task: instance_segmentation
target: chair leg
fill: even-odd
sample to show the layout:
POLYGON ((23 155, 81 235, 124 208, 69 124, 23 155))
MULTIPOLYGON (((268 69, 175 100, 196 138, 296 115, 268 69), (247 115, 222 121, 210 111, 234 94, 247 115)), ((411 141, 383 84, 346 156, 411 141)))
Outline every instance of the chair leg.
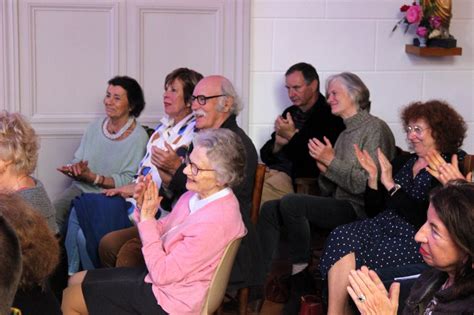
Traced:
POLYGON ((247 313, 247 308, 249 296, 249 288, 242 288, 238 290, 239 310, 239 315, 246 315, 247 313))

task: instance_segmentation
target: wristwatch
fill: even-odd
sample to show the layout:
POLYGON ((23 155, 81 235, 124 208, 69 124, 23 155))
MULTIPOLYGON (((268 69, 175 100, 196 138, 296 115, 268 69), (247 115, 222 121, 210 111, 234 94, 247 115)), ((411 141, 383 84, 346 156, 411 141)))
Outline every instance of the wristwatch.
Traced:
POLYGON ((401 185, 400 185, 396 183, 395 184, 389 191, 389 195, 392 196, 401 188, 401 185))

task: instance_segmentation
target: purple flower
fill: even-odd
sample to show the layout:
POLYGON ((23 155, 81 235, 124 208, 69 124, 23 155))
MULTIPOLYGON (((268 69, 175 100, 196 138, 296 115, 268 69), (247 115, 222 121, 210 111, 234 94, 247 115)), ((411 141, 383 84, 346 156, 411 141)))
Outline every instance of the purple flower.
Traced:
POLYGON ((416 34, 421 37, 425 38, 428 34, 428 29, 426 27, 422 26, 421 26, 417 28, 416 34))
POLYGON ((431 16, 429 20, 430 26, 434 29, 439 29, 441 25, 441 18, 438 16, 431 16))
POLYGON ((415 23, 419 23, 421 21, 422 15, 422 9, 420 5, 411 5, 406 12, 406 19, 409 24, 415 23))

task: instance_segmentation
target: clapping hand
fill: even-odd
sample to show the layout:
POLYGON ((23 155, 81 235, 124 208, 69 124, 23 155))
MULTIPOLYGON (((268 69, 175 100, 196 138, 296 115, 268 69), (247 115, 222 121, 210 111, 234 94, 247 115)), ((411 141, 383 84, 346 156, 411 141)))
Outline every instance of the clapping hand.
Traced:
POLYGON ((390 162, 384 154, 380 148, 377 148, 377 152, 378 160, 381 168, 381 172, 380 179, 381 177, 381 182, 385 187, 388 191, 389 190, 394 187, 395 183, 392 176, 392 166, 390 162))
POLYGON ((164 142, 166 150, 159 148, 153 145, 151 149, 152 154, 151 157, 151 161, 156 167, 166 171, 171 174, 175 173, 182 163, 181 158, 177 154, 175 150, 166 142, 164 142))
POLYGON ((101 192, 107 196, 110 197, 114 196, 119 195, 124 198, 128 198, 133 196, 135 185, 136 184, 132 183, 121 187, 108 189, 103 189, 101 192))
POLYGON ((92 179, 91 181, 91 172, 88 166, 88 161, 82 161, 82 160, 78 162, 73 164, 68 164, 63 166, 59 168, 56 169, 61 172, 67 176, 80 181, 90 182, 94 180, 92 179))
POLYGON ((396 282, 393 282, 388 293, 378 275, 373 271, 364 266, 359 270, 352 270, 349 275, 349 281, 350 285, 346 288, 348 292, 361 314, 366 315, 393 315, 397 314, 400 289, 400 284, 396 282))
POLYGON ((318 162, 323 165, 327 168, 330 164, 334 158, 335 152, 329 139, 324 136, 324 143, 315 138, 310 139, 308 143, 308 147, 310 156, 314 158, 318 162))
POLYGON ((438 152, 433 150, 427 154, 426 159, 428 162, 428 166, 426 170, 441 183, 444 185, 451 180, 460 179, 464 179, 471 182, 472 176, 472 172, 469 172, 465 178, 461 172, 460 173, 458 162, 458 158, 456 154, 452 154, 451 163, 447 163, 444 159, 438 152))
POLYGON ((145 190, 143 194, 142 203, 140 210, 140 221, 144 221, 150 219, 154 219, 159 207, 160 203, 162 199, 158 192, 158 188, 155 181, 153 181, 150 177, 146 176, 149 178, 145 180, 146 184, 145 190))
POLYGON ((151 175, 147 175, 146 177, 144 176, 138 176, 136 184, 134 189, 133 198, 135 199, 137 208, 141 209, 144 197, 144 194, 147 186, 148 180, 151 180, 151 175))
POLYGON ((375 190, 377 189, 378 173, 377 166, 376 164, 370 155, 367 150, 360 150, 359 146, 356 144, 354 144, 354 148, 356 156, 359 162, 363 169, 367 172, 369 176, 368 181, 368 186, 373 189, 375 190))
POLYGON ((290 113, 288 111, 285 118, 281 117, 282 116, 277 117, 276 121, 275 122, 275 130, 276 134, 285 139, 289 141, 294 135, 297 131, 297 130, 293 121, 290 113))

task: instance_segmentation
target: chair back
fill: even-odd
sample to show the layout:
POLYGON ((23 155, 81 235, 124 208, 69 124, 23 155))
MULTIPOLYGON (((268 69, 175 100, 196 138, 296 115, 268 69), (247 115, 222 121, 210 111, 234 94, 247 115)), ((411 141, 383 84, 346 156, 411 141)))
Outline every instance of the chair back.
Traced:
POLYGON ((250 218, 251 222, 255 225, 257 224, 260 208, 261 199, 262 195, 264 181, 265 177, 266 165, 258 162, 255 174, 254 182, 254 186, 252 196, 252 202, 250 210, 250 218))
POLYGON ((232 268, 239 246, 241 242, 242 238, 238 238, 230 242, 227 246, 221 259, 213 275, 205 302, 202 308, 201 315, 209 315, 214 313, 218 309, 221 304, 224 297, 227 286, 232 268))

